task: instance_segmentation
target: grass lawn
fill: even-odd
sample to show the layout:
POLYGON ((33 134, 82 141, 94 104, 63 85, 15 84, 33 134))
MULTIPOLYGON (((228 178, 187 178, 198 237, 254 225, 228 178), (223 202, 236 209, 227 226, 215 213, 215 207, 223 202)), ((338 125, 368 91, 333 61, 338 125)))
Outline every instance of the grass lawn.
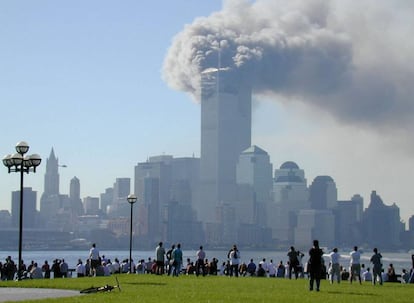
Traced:
MULTIPOLYGON (((52 302, 67 303, 80 302, 84 303, 99 302, 140 302, 144 303, 177 302, 270 302, 299 302, 303 303, 310 302, 336 303, 359 302, 367 303, 392 302, 414 302, 414 284, 406 284, 386 283, 382 286, 374 286, 367 282, 360 285, 358 283, 350 284, 346 282, 331 285, 326 280, 322 281, 320 292, 309 292, 308 287, 308 280, 304 279, 294 280, 271 278, 244 277, 234 278, 219 276, 209 276, 205 277, 185 276, 176 277, 149 275, 124 275, 117 275, 121 286, 121 293, 116 289, 111 292, 90 294, 68 298, 38 300, 34 302, 52 302)), ((106 277, 71 279, 31 280, 0 282, 0 287, 23 287, 54 288, 79 290, 93 286, 102 286, 106 284, 116 285, 115 277, 106 277)))

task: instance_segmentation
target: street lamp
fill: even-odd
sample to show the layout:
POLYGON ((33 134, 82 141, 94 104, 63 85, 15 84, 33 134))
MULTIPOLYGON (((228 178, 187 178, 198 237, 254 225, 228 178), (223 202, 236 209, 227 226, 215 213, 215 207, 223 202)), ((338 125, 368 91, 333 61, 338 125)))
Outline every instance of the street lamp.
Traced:
POLYGON ((40 165, 41 161, 41 157, 37 154, 33 154, 28 156, 23 156, 29 151, 29 146, 26 142, 22 141, 17 143, 15 148, 18 153, 6 155, 3 159, 3 163, 8 169, 8 173, 15 172, 20 172, 20 197, 19 220, 19 257, 17 269, 18 279, 19 281, 21 278, 22 252, 22 241, 23 219, 23 179, 24 173, 36 172, 36 167, 40 165))
POLYGON ((132 273, 132 238, 133 220, 133 205, 137 200, 137 199, 136 195, 132 194, 129 194, 127 198, 128 204, 129 202, 131 207, 130 214, 130 240, 129 259, 129 272, 132 273))

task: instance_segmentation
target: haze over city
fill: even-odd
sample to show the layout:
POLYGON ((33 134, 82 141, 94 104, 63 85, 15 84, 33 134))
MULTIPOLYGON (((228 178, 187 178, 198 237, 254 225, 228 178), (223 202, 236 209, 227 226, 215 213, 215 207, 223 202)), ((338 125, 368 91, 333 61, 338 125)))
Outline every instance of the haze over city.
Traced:
MULTIPOLYGON (((163 1, 65 1, 12 1, 0 3, 0 102, 2 106, 0 155, 14 153, 14 145, 21 140, 27 141, 31 148, 30 153, 39 153, 44 160, 37 173, 25 176, 25 186, 42 193, 46 159, 53 147, 59 159, 60 169, 61 193, 68 193, 70 179, 77 176, 81 183, 81 196, 98 196, 119 177, 134 177, 134 165, 154 155, 200 156, 200 107, 197 100, 196 68, 218 59, 217 48, 222 52, 222 67, 234 67, 251 73, 253 86, 252 143, 266 150, 275 168, 287 161, 296 161, 305 172, 308 181, 319 175, 330 175, 338 187, 338 199, 348 199, 357 193, 365 198, 365 208, 372 190, 376 190, 387 204, 395 203, 401 208, 401 218, 406 221, 414 212, 411 178, 414 167, 412 152, 413 110, 414 43, 411 38, 414 27, 414 4, 410 1, 217 1, 172 1, 163 1)), ((10 209, 11 191, 19 189, 19 177, 15 174, 9 174, 4 167, 0 177, 0 209, 10 209)))

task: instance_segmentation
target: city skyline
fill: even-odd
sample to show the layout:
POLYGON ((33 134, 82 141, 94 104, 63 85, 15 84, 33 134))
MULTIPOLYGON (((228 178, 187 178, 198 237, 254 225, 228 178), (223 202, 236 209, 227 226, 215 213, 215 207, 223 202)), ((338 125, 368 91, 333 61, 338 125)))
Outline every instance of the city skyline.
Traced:
MULTIPOLYGON (((36 4, 27 1, 0 4, 0 36, 5 47, 0 48, 0 101, 4 108, 17 104, 22 107, 21 120, 10 109, 1 117, 0 126, 4 130, 0 147, 1 156, 14 152, 14 145, 21 140, 27 141, 31 148, 29 153, 40 153, 43 161, 36 174, 25 176, 25 185, 42 194, 46 159, 53 147, 61 165, 68 166, 59 170, 61 180, 60 193, 68 194, 70 181, 75 175, 81 182, 81 197, 90 196, 97 197, 119 177, 133 178, 135 165, 153 155, 170 154, 176 157, 200 155, 200 106, 185 93, 173 90, 163 81, 161 73, 164 58, 174 36, 183 31, 185 24, 192 24, 195 18, 223 10, 221 0, 202 4, 198 1, 177 1, 170 3, 153 2, 141 5, 132 1, 114 4, 107 2, 70 3, 62 6, 46 0, 36 4)), ((405 120, 412 108, 398 98, 389 104, 366 103, 359 113, 336 112, 307 103, 299 98, 295 103, 282 95, 253 95, 252 143, 267 151, 275 169, 286 161, 296 161, 305 171, 309 181, 320 175, 330 175, 338 185, 338 200, 348 199, 357 193, 365 198, 364 208, 372 190, 376 190, 387 204, 396 203, 401 209, 401 216, 406 222, 414 212, 414 194, 410 189, 410 177, 414 167, 409 133, 413 126, 405 120), (371 112, 379 112, 378 121, 368 120, 371 112), (390 121, 388 113, 399 114, 402 119, 390 121)), ((412 67, 407 65, 402 69, 403 62, 411 62, 413 44, 405 39, 412 30, 412 3, 404 2, 395 5, 384 2, 361 1, 367 23, 359 38, 371 37, 363 43, 347 27, 354 15, 345 16, 353 5, 336 8, 344 19, 343 28, 352 43, 353 64, 374 65, 387 57, 381 66, 393 79, 381 76, 382 86, 397 90, 396 95, 412 96, 406 82, 412 79, 412 67), (400 88, 395 85, 394 79, 399 79, 400 88)), ((9 174, 4 167, 0 177, 0 209, 11 209, 11 192, 18 189, 18 175, 9 174)), ((234 11, 243 6, 240 1, 226 1, 227 6, 234 5, 234 11)), ((264 6, 267 1, 257 1, 264 6)))

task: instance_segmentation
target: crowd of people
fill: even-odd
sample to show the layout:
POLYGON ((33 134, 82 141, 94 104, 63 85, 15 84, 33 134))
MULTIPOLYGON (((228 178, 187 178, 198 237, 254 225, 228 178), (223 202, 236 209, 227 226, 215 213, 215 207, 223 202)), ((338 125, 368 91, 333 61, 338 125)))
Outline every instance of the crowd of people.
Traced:
MULTIPOLYGON (((21 278, 37 279, 42 278, 63 278, 75 275, 80 278, 90 276, 107 276, 121 273, 168 275, 176 277, 183 274, 199 276, 214 275, 223 275, 231 277, 269 277, 294 279, 305 278, 309 279, 309 289, 319 291, 321 280, 327 280, 331 283, 340 283, 344 281, 361 283, 365 281, 380 285, 386 282, 414 283, 414 270, 403 269, 401 274, 396 274, 393 264, 389 264, 387 269, 383 268, 381 253, 375 247, 370 258, 370 266, 366 266, 361 261, 361 253, 356 245, 349 254, 349 266, 344 265, 342 261, 342 256, 336 247, 328 255, 319 247, 319 243, 316 239, 307 255, 291 246, 286 255, 286 264, 282 260, 276 263, 263 257, 257 264, 252 258, 249 262, 242 261, 242 257, 237 245, 233 245, 227 253, 227 259, 220 263, 216 257, 209 259, 201 245, 193 258, 189 258, 183 263, 183 252, 180 243, 173 244, 169 249, 165 249, 162 242, 158 243, 154 253, 154 258, 140 259, 136 264, 133 259, 126 258, 121 261, 116 258, 112 260, 102 256, 94 243, 90 249, 88 257, 84 262, 80 258, 75 267, 70 269, 64 259, 55 259, 50 266, 47 260, 41 266, 33 260, 27 267, 23 261, 20 266, 21 278)), ((17 265, 9 255, 4 263, 0 263, 1 280, 14 280, 17 275, 17 265)), ((412 260, 414 269, 414 254, 412 260)))

